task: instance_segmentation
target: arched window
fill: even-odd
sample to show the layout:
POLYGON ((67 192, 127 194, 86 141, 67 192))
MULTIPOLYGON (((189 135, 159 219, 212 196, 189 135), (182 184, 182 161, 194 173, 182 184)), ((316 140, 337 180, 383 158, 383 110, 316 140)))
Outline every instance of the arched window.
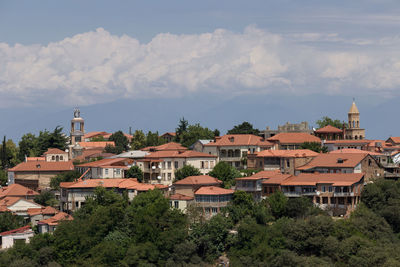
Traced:
POLYGON ((359 128, 359 121, 357 121, 357 128, 359 128))
POLYGON ((53 162, 55 160, 55 156, 53 154, 52 158, 53 162))
POLYGON ((63 160, 63 156, 61 154, 60 158, 61 162, 63 160))
POLYGON ((359 139, 358 138, 357 134, 356 136, 355 134, 355 140, 359 139))
POLYGON ((57 154, 56 159, 57 163, 59 160, 59 156, 57 154))

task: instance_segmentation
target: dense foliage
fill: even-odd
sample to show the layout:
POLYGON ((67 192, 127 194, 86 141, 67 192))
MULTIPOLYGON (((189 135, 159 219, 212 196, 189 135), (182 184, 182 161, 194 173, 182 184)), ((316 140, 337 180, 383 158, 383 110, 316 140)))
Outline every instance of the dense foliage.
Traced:
MULTIPOLYGON (((231 204, 218 215, 209 220, 202 219, 200 210, 189 208, 186 215, 175 209, 171 209, 167 199, 157 190, 139 194, 130 204, 126 197, 100 187, 96 189, 94 197, 87 200, 86 205, 74 214, 75 220, 61 223, 53 235, 45 234, 36 235, 29 244, 17 244, 11 249, 0 252, 0 266, 181 266, 209 266, 215 263, 220 256, 228 256, 231 266, 400 266, 400 243, 396 221, 391 221, 398 209, 396 203, 400 198, 400 182, 380 181, 374 184, 367 184, 363 196, 363 202, 348 219, 333 219, 320 209, 315 208, 309 198, 296 198, 288 199, 281 193, 276 193, 261 202, 254 202, 252 196, 240 191, 235 192, 231 204)), ((3 219, 0 215, 0 227, 3 219)))
POLYGON ((189 164, 188 164, 175 171, 175 178, 174 182, 178 181, 190 176, 196 176, 201 175, 201 173, 199 169, 189 164))
POLYGON ((112 153, 119 154, 123 152, 128 150, 129 146, 128 147, 129 142, 127 138, 121 130, 114 133, 109 137, 109 141, 113 141, 115 145, 112 149, 108 148, 106 148, 106 152, 112 153))
POLYGON ((305 142, 301 144, 300 148, 303 149, 308 149, 318 153, 326 153, 328 152, 327 147, 321 145, 320 143, 316 142, 305 142))
POLYGON ((144 177, 142 170, 137 166, 133 166, 128 170, 127 171, 125 177, 128 178, 137 178, 138 181, 141 182, 143 181, 143 175, 144 177))
POLYGON ((235 184, 235 178, 237 178, 241 177, 241 175, 239 171, 228 163, 221 161, 216 164, 211 172, 209 172, 209 175, 218 179, 222 181, 225 188, 229 188, 235 184))
POLYGON ((61 182, 74 182, 72 181, 79 179, 82 174, 78 171, 74 170, 72 171, 64 172, 60 173, 55 176, 51 178, 50 183, 50 187, 55 190, 58 190, 61 182))
POLYGON ((257 129, 253 128, 253 125, 250 123, 245 121, 241 124, 235 126, 230 130, 226 133, 229 134, 252 134, 257 135, 261 132, 257 129))
POLYGON ((329 117, 325 116, 318 120, 317 119, 316 123, 318 126, 318 128, 322 128, 326 126, 330 125, 339 129, 342 129, 344 125, 346 127, 347 127, 347 123, 341 121, 337 119, 332 119, 329 117))

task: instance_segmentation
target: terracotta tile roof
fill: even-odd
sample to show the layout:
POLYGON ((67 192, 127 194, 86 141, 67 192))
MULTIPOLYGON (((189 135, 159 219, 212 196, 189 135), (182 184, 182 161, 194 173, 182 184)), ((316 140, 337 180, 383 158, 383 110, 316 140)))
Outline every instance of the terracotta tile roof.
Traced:
POLYGON ((316 157, 309 163, 296 169, 300 170, 304 170, 311 169, 317 167, 324 167, 353 168, 357 166, 364 158, 368 156, 368 154, 362 153, 335 153, 331 154, 320 154, 316 157), (338 162, 343 161, 340 163, 338 162))
POLYGON ((193 200, 194 198, 192 197, 177 193, 173 195, 170 195, 168 198, 172 200, 193 200))
POLYGON ((11 184, 11 185, 4 187, 0 188, 0 198, 3 198, 9 196, 15 196, 19 197, 24 196, 32 196, 39 195, 39 193, 31 189, 26 187, 19 184, 11 184))
POLYGON ((316 142, 321 143, 321 141, 318 137, 311 135, 307 133, 280 133, 267 139, 269 141, 275 142, 279 142, 281 144, 300 144, 306 142, 316 142))
POLYGON ((323 143, 328 144, 365 144, 365 145, 371 142, 369 141, 371 140, 363 139, 361 140, 328 140, 323 143))
POLYGON ((294 158, 311 157, 315 157, 319 155, 319 153, 313 151, 308 149, 300 149, 296 150, 265 150, 258 152, 256 152, 257 157, 270 157, 289 158, 294 158))
POLYGON ((104 148, 108 145, 111 146, 115 146, 115 143, 112 141, 99 141, 97 142, 78 142, 79 146, 81 146, 83 148, 104 148))
POLYGON ((189 149, 185 147, 178 143, 174 142, 170 142, 159 146, 152 146, 146 147, 140 150, 144 151, 148 151, 152 150, 155 151, 159 151, 174 150, 172 151, 179 150, 187 150, 189 149))
POLYGON ((162 135, 160 136, 162 137, 166 135, 175 136, 176 136, 176 133, 174 132, 167 132, 162 135))
POLYGON ((68 214, 63 212, 60 212, 58 213, 52 217, 38 222, 38 224, 43 224, 54 225, 52 226, 58 225, 60 221, 67 220, 73 220, 73 218, 72 216, 68 214))
MULTIPOLYGON (((122 134, 128 139, 129 142, 133 137, 134 136, 125 133, 122 134)), ((111 137, 112 133, 108 133, 104 135, 105 140, 106 139, 109 139, 111 137)))
POLYGON ((215 157, 217 156, 208 154, 201 152, 190 150, 184 151, 180 151, 174 150, 176 151, 162 151, 150 152, 150 154, 144 157, 146 158, 144 159, 166 158, 217 158, 215 157))
POLYGON ((59 211, 52 207, 48 206, 47 207, 35 208, 29 208, 27 211, 28 215, 30 216, 39 215, 37 214, 50 215, 54 215, 58 213, 59 211))
POLYGON ((195 195, 223 195, 232 194, 236 191, 232 189, 225 189, 220 187, 212 186, 204 186, 200 188, 195 192, 195 195))
POLYGON ((5 206, 0 206, 0 212, 11 212, 11 210, 10 210, 5 206))
POLYGON ((273 145, 273 144, 263 139, 262 137, 250 134, 228 134, 217 138, 213 141, 206 144, 203 146, 255 146, 268 147, 273 145))
POLYGON ((109 178, 111 179, 89 179, 82 181, 75 182, 66 184, 67 183, 60 183, 60 187, 65 188, 93 188, 101 186, 103 187, 110 188, 127 188, 135 186, 139 184, 137 180, 133 178, 129 179, 113 179, 109 178))
POLYGON ((346 154, 351 153, 364 154, 368 154, 374 156, 382 156, 383 154, 381 153, 369 151, 357 149, 342 149, 338 150, 334 150, 328 153, 331 154, 346 154))
POLYGON ((391 137, 387 140, 389 141, 391 139, 395 144, 399 144, 400 142, 400 137, 391 137))
POLYGON ((256 173, 251 176, 247 177, 236 178, 236 180, 253 180, 266 179, 280 173, 280 170, 269 170, 267 171, 261 171, 256 173))
POLYGON ((340 129, 330 125, 328 125, 326 126, 321 128, 315 131, 315 133, 343 133, 343 130, 340 129))
POLYGON ((297 176, 293 176, 285 180, 280 184, 283 186, 308 185, 325 184, 331 184, 334 186, 348 186, 358 182, 363 178, 364 174, 362 173, 302 173, 297 176))
POLYGON ((92 137, 102 136, 104 137, 105 135, 109 134, 109 133, 102 131, 92 131, 94 132, 89 132, 85 134, 84 133, 83 139, 94 138, 92 137))
POLYGON ((288 174, 284 174, 278 173, 280 174, 276 174, 263 181, 262 180, 262 184, 270 184, 279 185, 284 181, 293 175, 288 174))
POLYGON ((57 162, 40 162, 31 161, 27 162, 23 162, 8 170, 14 172, 26 171, 29 172, 33 171, 37 172, 38 171, 42 172, 51 171, 69 171, 74 169, 74 165, 73 165, 72 161, 62 162, 63 161, 57 162))
POLYGON ((139 191, 146 191, 153 190, 157 187, 156 186, 152 184, 148 184, 138 183, 137 184, 127 187, 127 189, 133 189, 139 191))
POLYGON ((0 233, 0 236, 5 236, 18 233, 33 232, 30 226, 31 225, 26 225, 26 226, 15 229, 8 231, 7 231, 0 233))
POLYGON ((22 200, 36 204, 38 206, 42 206, 34 202, 23 197, 6 197, 0 200, 0 206, 3 206, 8 207, 16 203, 21 200, 22 200))
POLYGON ((26 157, 26 161, 46 161, 46 158, 44 157, 26 157))
POLYGON ((44 155, 51 154, 66 154, 68 153, 64 151, 57 148, 49 148, 44 154, 44 155))
POLYGON ((100 167, 110 167, 110 166, 114 167, 118 167, 120 168, 124 166, 128 166, 132 161, 131 159, 123 158, 106 158, 108 159, 103 159, 95 161, 77 165, 77 167, 95 167, 93 168, 100 167))
POLYGON ((200 175, 198 176, 190 176, 178 181, 173 184, 176 185, 200 185, 205 184, 203 185, 214 184, 222 184, 222 181, 221 181, 216 178, 212 177, 208 175, 200 175))

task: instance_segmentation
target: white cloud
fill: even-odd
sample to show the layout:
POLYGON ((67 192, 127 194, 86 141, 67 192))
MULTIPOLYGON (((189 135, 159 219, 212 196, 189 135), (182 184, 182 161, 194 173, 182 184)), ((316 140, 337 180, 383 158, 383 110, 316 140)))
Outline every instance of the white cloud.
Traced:
POLYGON ((383 90, 387 96, 400 94, 397 89, 400 85, 400 56, 398 46, 398 36, 385 38, 381 40, 347 40, 335 34, 306 33, 302 34, 286 35, 273 34, 250 25, 242 34, 220 29, 210 33, 188 35, 158 34, 149 43, 144 44, 129 36, 116 36, 99 27, 96 31, 80 34, 45 46, 37 45, 10 45, 0 42, 0 104, 4 106, 17 104, 24 105, 36 105, 40 103, 53 103, 69 105, 82 105, 103 102, 120 98, 173 97, 195 93, 254 94, 276 92, 287 92, 302 94, 319 92, 351 94, 380 94, 383 90))

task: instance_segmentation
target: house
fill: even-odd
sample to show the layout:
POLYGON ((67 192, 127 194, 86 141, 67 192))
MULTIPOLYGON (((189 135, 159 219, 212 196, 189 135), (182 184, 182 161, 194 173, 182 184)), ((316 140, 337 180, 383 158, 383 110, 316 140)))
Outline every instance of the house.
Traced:
POLYGON ((33 161, 23 162, 8 170, 8 184, 19 184, 34 190, 50 188, 50 179, 61 173, 70 171, 74 169, 72 161, 66 161, 52 162, 42 161, 38 162, 33 161))
POLYGON ((87 149, 83 150, 81 155, 75 157, 74 160, 75 164, 77 162, 87 162, 95 160, 97 160, 105 158, 110 158, 116 156, 115 154, 109 153, 104 152, 104 149, 100 148, 93 148, 91 149, 87 149))
POLYGON ((389 143, 393 145, 394 146, 400 146, 400 137, 391 137, 387 139, 386 142, 387 143, 389 143))
POLYGON ((78 165, 74 168, 85 176, 82 176, 89 179, 108 178, 125 178, 125 171, 131 167, 133 160, 125 158, 106 158, 108 159, 103 159, 78 165))
POLYGON ((69 160, 68 153, 57 148, 49 148, 43 155, 46 159, 47 162, 54 162, 65 161, 65 162, 69 160))
POLYGON ((165 185, 171 185, 175 177, 175 171, 186 165, 191 165, 199 169, 202 174, 206 174, 212 170, 216 163, 216 156, 200 152, 189 150, 163 150, 159 151, 153 152, 141 159, 137 159, 135 164, 140 167, 144 174, 145 181, 151 183, 161 183, 165 185))
POLYGON ((203 186, 196 191, 194 195, 195 195, 195 202, 196 206, 200 208, 203 212, 206 218, 209 218, 216 214, 220 212, 222 208, 226 207, 233 196, 234 190, 230 189, 225 189, 220 187, 212 186, 203 186))
POLYGON ((2 210, 5 210, 10 211, 15 214, 21 216, 25 217, 23 218, 28 218, 29 216, 28 210, 30 209, 37 208, 42 208, 42 206, 36 203, 31 200, 28 200, 21 197, 6 197, 0 200, 0 206, 2 210))
POLYGON ((277 173, 275 174, 270 176, 262 181, 262 198, 268 197, 269 196, 277 191, 282 191, 281 184, 284 181, 290 177, 292 177, 292 175, 288 174, 277 173))
POLYGON ((70 215, 66 213, 62 212, 58 212, 58 213, 51 217, 43 220, 39 221, 37 225, 38 225, 38 229, 39 233, 50 233, 54 232, 56 228, 61 221, 66 221, 64 220, 70 221, 68 220, 73 220, 73 217, 70 215))
POLYGON ((342 140, 344 139, 343 132, 344 134, 343 130, 340 129, 330 125, 328 125, 326 126, 321 128, 314 131, 315 136, 316 136, 322 140, 342 140))
POLYGON ((190 176, 176 182, 172 184, 172 190, 173 194, 179 194, 191 197, 194 197, 194 193, 200 188, 204 186, 218 186, 218 187, 222 185, 222 181, 208 175, 201 175, 199 176, 190 176))
POLYGON ((32 226, 36 226, 37 225, 39 221, 50 218, 57 214, 59 211, 52 207, 48 206, 47 207, 33 208, 28 208, 27 212, 29 217, 30 217, 31 224, 32 226))
POLYGON ((332 215, 344 215, 355 208, 360 201, 362 191, 364 183, 364 173, 302 173, 297 176, 293 176, 281 182, 282 192, 288 197, 300 197, 302 196, 311 198, 314 204, 320 208, 332 210, 332 215))
POLYGON ((132 178, 128 179, 120 179, 116 178, 114 179, 91 179, 83 180, 75 182, 64 182, 60 183, 60 210, 67 212, 75 211, 84 205, 87 198, 88 197, 92 196, 96 187, 103 187, 107 189, 112 190, 120 194, 127 191, 128 198, 131 200, 138 194, 145 191, 152 190, 157 188, 161 190, 167 190, 167 187, 160 185, 143 184, 138 182, 137 179, 132 178))
POLYGON ((384 177, 384 170, 381 164, 378 163, 371 155, 363 153, 324 153, 320 154, 307 164, 303 166, 296 168, 296 173, 304 172, 311 173, 316 173, 314 172, 323 173, 364 173, 365 182, 373 181, 373 180, 384 177))
POLYGON ((215 137, 215 140, 206 144, 204 144, 203 149, 204 153, 212 155, 217 156, 218 161, 223 161, 228 163, 237 168, 242 168, 246 165, 246 161, 248 153, 253 153, 271 148, 273 144, 269 142, 264 140, 262 137, 250 134, 230 134, 219 137, 215 137))
POLYGON ((34 236, 34 232, 31 227, 29 225, 22 227, 12 230, 0 233, 1 239, 1 248, 4 249, 13 247, 13 245, 19 242, 25 243, 29 243, 30 239, 34 236))
POLYGON ((269 171, 262 171, 258 172, 251 176, 247 177, 236 178, 236 185, 235 190, 239 190, 244 191, 252 195, 255 201, 256 200, 260 200, 262 196, 262 184, 263 180, 265 180, 280 173, 280 171, 278 170, 271 170, 269 171))
POLYGON ((169 196, 168 198, 170 203, 170 207, 173 208, 179 209, 180 210, 184 213, 186 213, 187 208, 194 202, 194 198, 193 196, 189 196, 177 193, 174 194, 169 196))
POLYGON ((357 140, 352 139, 348 140, 335 140, 323 141, 323 146, 325 146, 329 152, 331 151, 345 149, 353 149, 366 150, 367 147, 370 142, 369 140, 357 140))
POLYGON ((100 149, 104 150, 106 147, 106 146, 110 146, 114 147, 115 145, 114 141, 97 141, 95 142, 79 142, 77 143, 79 147, 80 147, 84 150, 85 149, 100 149))
POLYGON ((209 143, 214 141, 211 139, 201 139, 199 140, 198 140, 193 144, 190 146, 190 150, 191 149, 195 151, 204 152, 204 145, 205 145, 209 143))
POLYGON ((278 150, 300 149, 302 144, 306 142, 308 142, 313 143, 311 142, 321 143, 321 139, 313 135, 307 133, 303 133, 302 132, 298 133, 280 133, 271 137, 266 140, 270 142, 274 145, 272 145, 273 149, 278 150))
POLYGON ((302 132, 305 133, 312 134, 313 131, 309 128, 308 122, 294 123, 294 124, 287 122, 287 123, 283 125, 279 125, 277 130, 273 130, 268 126, 267 125, 266 130, 262 131, 261 133, 264 138, 267 139, 271 137, 280 133, 285 133, 289 132, 296 133, 302 132))
POLYGON ((29 188, 23 186, 19 184, 10 184, 12 185, 1 187, 0 190, 0 199, 2 199, 6 197, 19 197, 31 200, 35 198, 35 196, 39 195, 39 193, 29 188))
POLYGON ((280 172, 285 173, 294 174, 297 167, 302 166, 308 163, 319 154, 313 151, 306 149, 300 149, 296 150, 266 150, 250 154, 248 154, 247 159, 248 168, 251 169, 274 170, 280 170, 280 172))
POLYGON ((162 135, 160 137, 166 141, 168 143, 174 141, 175 137, 176 137, 176 133, 174 132, 167 132, 162 135))

